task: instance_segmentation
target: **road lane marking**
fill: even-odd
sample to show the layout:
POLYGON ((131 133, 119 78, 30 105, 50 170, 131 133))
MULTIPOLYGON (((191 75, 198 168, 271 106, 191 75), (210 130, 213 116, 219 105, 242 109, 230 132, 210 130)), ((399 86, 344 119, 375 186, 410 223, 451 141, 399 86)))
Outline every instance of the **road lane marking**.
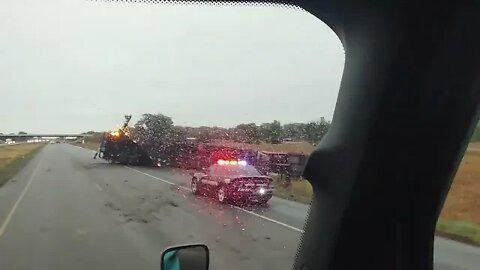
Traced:
POLYGON ((43 155, 42 155, 37 165, 31 175, 27 184, 20 195, 17 200, 8 214, 1 227, 0 228, 0 238, 2 237, 16 210, 18 206, 28 190, 33 181, 37 171, 40 166, 40 165, 43 160, 43 155))
POLYGON ((247 210, 243 208, 235 206, 233 206, 234 208, 244 212, 255 216, 266 220, 277 224, 293 230, 298 232, 302 233, 305 231, 303 230, 287 224, 274 219, 269 218, 265 216, 258 214, 252 211, 247 210))
POLYGON ((95 184, 96 188, 100 191, 104 191, 103 190, 99 184, 95 184))
MULTIPOLYGON (((287 224, 277 220, 264 216, 237 206, 232 207, 236 209, 252 215, 257 217, 271 222, 280 225, 298 232, 302 233, 305 231, 303 230, 298 228, 287 224)), ((127 166, 123 166, 126 168, 144 175, 161 181, 171 185, 177 186, 182 189, 187 190, 191 190, 185 187, 181 186, 180 186, 174 183, 160 178, 152 175, 133 168, 127 166)))
POLYGON ((171 185, 176 185, 175 183, 165 180, 149 174, 133 168, 127 166, 123 166, 126 168, 139 173, 153 178, 161 181, 171 185))

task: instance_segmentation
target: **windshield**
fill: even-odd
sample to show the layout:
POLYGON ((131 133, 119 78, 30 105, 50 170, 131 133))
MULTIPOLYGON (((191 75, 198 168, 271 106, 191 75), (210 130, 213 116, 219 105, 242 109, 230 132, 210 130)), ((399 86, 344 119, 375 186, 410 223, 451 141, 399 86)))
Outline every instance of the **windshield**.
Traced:
MULTIPOLYGON (((302 9, 285 5, 267 4, 171 4, 167 1, 4 0, 0 2, 0 144, 0 269, 159 269, 160 255, 167 247, 192 243, 205 243, 210 249, 210 269, 264 269, 287 270, 292 266, 308 215, 313 192, 311 184, 301 176, 309 156, 330 129, 343 70, 345 54, 337 35, 320 20, 302 9), (261 176, 241 187, 231 185, 221 174, 261 176), (218 174, 203 175, 219 159, 243 160, 247 165, 213 166, 218 174)), ((471 195, 449 198, 442 218, 478 224, 478 189, 472 180, 460 184, 471 195), (466 214, 451 214, 461 210, 466 214)), ((465 246, 439 243, 441 252, 454 255, 443 260, 463 262, 465 246)), ((470 150, 464 162, 470 167, 462 173, 463 179, 478 179, 476 152, 470 150)))
POLYGON ((2 94, 0 138, 0 264, 2 269, 107 269, 159 269, 160 254, 169 246, 204 242, 210 249, 210 269, 290 269, 302 234, 312 194, 311 186, 301 175, 309 155, 328 130, 335 105, 344 63, 343 49, 336 35, 321 21, 301 9, 274 5, 190 5, 133 3, 129 1, 17 0, 0 2, 0 87, 2 94), (200 173, 222 158, 246 161, 246 166, 225 165, 218 171, 231 175, 266 176, 247 186, 232 188, 224 178, 200 178, 200 173), (289 154, 279 162, 271 153, 289 154), (227 185, 222 189, 217 188, 221 181, 227 185), (18 173, 12 178, 15 167, 18 173))

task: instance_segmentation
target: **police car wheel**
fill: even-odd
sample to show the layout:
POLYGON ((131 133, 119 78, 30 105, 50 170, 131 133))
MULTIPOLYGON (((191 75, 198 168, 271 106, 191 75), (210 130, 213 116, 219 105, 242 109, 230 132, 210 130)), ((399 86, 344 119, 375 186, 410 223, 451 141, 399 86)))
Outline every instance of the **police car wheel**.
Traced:
POLYGON ((263 207, 267 207, 268 205, 268 200, 262 200, 258 202, 258 205, 263 207))
POLYGON ((193 178, 191 182, 191 190, 193 194, 197 194, 199 193, 198 189, 198 185, 196 179, 197 178, 193 178))
POLYGON ((221 203, 225 203, 226 201, 226 193, 223 187, 222 187, 217 190, 217 200, 221 203))

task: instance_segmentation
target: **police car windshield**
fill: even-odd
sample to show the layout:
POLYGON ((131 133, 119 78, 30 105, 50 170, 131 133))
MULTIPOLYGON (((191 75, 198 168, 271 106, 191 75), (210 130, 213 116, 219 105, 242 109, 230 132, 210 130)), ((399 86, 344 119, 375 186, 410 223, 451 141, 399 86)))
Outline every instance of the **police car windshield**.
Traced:
POLYGON ((243 166, 241 165, 213 165, 212 168, 212 173, 218 174, 221 175, 230 175, 234 176, 235 175, 256 176, 262 176, 262 175, 255 167, 248 165, 243 166))

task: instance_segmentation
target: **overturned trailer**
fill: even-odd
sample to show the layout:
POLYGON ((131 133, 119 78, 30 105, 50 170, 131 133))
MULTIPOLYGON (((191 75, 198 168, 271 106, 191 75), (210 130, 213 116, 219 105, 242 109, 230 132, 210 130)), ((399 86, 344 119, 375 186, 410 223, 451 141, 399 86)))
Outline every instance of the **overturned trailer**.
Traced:
POLYGON ((98 153, 95 155, 111 163, 115 163, 135 165, 143 165, 145 166, 156 165, 156 160, 152 159, 146 150, 135 140, 132 137, 128 124, 131 118, 131 115, 126 115, 124 124, 119 130, 107 132, 104 133, 101 141, 98 153))
POLYGON ((220 159, 238 159, 244 160, 255 167, 264 174, 276 173, 288 177, 299 177, 308 156, 303 154, 258 151, 253 149, 232 147, 206 142, 197 142, 195 139, 186 137, 186 135, 158 130, 153 131, 146 129, 131 129, 127 126, 132 116, 126 114, 124 124, 120 129, 113 131, 104 133, 98 153, 99 157, 113 163, 147 166, 154 166, 161 167, 165 166, 199 170, 206 168, 220 159))

